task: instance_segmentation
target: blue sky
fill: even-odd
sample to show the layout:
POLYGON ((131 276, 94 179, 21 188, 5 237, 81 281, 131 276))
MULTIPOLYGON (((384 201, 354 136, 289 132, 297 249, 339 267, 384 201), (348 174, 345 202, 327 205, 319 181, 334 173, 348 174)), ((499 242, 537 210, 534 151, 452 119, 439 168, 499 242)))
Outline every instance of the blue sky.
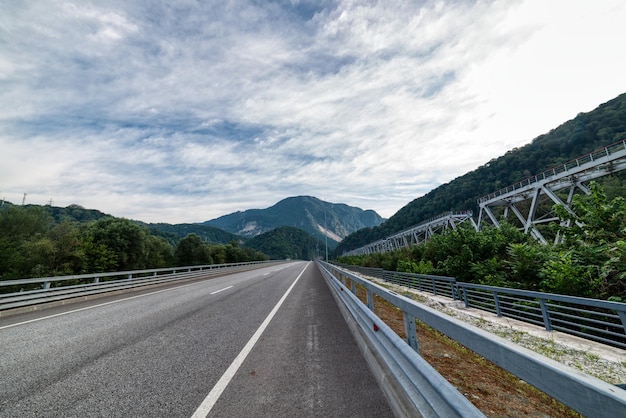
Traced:
POLYGON ((146 1, 142 0, 72 1, 31 0, 23 2, 0 1, 0 197, 18 204, 27 192, 26 203, 86 206, 118 216, 150 222, 200 222, 239 210, 268 207, 288 196, 305 195, 373 210, 387 218, 412 200, 563 123, 625 92, 626 34, 626 4, 620 0, 395 1, 325 0, 146 1))

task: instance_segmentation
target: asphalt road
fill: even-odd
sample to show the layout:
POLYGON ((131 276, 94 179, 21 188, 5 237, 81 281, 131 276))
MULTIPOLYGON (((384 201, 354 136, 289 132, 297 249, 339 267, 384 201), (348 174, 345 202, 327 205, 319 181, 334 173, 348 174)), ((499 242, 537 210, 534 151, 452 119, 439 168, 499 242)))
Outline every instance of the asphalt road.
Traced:
POLYGON ((204 416, 227 417, 298 417, 302 416, 345 417, 378 417, 393 416, 385 398, 371 374, 326 285, 314 263, 295 262, 172 287, 134 292, 0 319, 0 417, 7 417, 181 417, 204 416))

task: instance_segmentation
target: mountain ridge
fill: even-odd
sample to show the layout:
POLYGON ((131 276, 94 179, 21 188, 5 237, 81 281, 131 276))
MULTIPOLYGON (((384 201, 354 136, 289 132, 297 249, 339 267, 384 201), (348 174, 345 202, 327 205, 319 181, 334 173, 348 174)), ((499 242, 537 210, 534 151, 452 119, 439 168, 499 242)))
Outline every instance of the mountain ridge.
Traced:
POLYGON ((312 196, 293 196, 281 200, 275 204, 265 209, 251 209, 231 213, 202 223, 235 234, 248 238, 257 236, 283 226, 289 226, 297 228, 306 232, 315 238, 323 240, 328 239, 332 241, 329 245, 333 248, 346 236, 360 229, 379 225, 385 220, 374 211, 370 209, 366 210, 341 203, 326 202, 312 196))
MULTIPOLYGON (((328 246, 331 250, 347 235, 363 227, 381 224, 383 220, 375 211, 358 208, 341 203, 325 202, 311 196, 294 196, 283 199, 267 209, 250 209, 229 214, 216 219, 234 223, 239 227, 226 229, 211 221, 192 223, 171 224, 167 223, 148 223, 138 220, 129 220, 132 222, 148 229, 151 234, 164 238, 174 246, 188 234, 198 235, 205 243, 224 244, 232 242, 242 244, 254 237, 284 226, 294 227, 323 242, 328 238, 328 246)), ((74 203, 66 207, 46 205, 29 204, 25 207, 41 207, 50 217, 53 225, 66 221, 79 224, 84 224, 104 218, 120 218, 94 209, 88 209, 74 203)), ((3 210, 17 205, 7 201, 2 201, 3 210)))

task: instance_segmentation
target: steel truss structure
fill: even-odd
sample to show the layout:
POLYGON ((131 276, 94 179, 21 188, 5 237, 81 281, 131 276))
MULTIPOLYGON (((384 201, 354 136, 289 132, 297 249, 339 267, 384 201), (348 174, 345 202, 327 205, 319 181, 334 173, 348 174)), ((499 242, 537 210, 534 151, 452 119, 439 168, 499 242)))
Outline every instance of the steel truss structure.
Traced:
POLYGON ((477 225, 479 229, 489 221, 496 226, 500 226, 500 220, 508 220, 510 213, 513 213, 522 226, 525 233, 529 233, 536 239, 543 243, 547 243, 546 239, 538 229, 536 225, 560 220, 551 211, 541 216, 536 215, 540 201, 546 201, 563 206, 570 212, 574 213, 570 207, 574 194, 578 191, 588 194, 590 193, 585 183, 597 178, 626 169, 626 139, 619 142, 597 150, 571 161, 554 167, 520 182, 479 199, 478 204, 480 208, 477 225))
POLYGON ((573 212, 570 206, 577 191, 587 194, 591 193, 586 185, 591 180, 626 169, 626 139, 584 155, 566 163, 554 167, 524 180, 483 197, 477 201, 480 209, 477 223, 472 217, 472 211, 458 212, 447 212, 421 224, 383 239, 345 253, 342 255, 362 255, 394 251, 412 245, 421 243, 435 234, 469 221, 476 230, 490 223, 500 228, 501 221, 508 221, 510 214, 514 214, 524 232, 529 234, 542 243, 548 242, 537 226, 543 223, 559 221, 551 209, 554 204, 561 205, 572 214, 573 212), (540 204, 545 205, 546 201, 551 208, 545 213, 539 213, 540 204))
POLYGON ((465 222, 470 222, 476 228, 478 228, 472 216, 472 211, 464 211, 462 212, 447 212, 427 221, 383 239, 345 253, 342 255, 363 255, 377 253, 382 253, 394 251, 408 246, 422 243, 433 235, 441 232, 449 228, 456 229, 457 226, 465 222))

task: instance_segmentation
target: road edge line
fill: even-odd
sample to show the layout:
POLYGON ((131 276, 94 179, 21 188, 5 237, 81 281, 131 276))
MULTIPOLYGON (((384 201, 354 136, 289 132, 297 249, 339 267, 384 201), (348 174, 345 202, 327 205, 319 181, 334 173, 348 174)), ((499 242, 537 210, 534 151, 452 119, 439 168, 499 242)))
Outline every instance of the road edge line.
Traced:
POLYGON ((206 418, 217 401, 247 357, 256 343, 260 338, 263 333, 298 281, 311 262, 309 261, 297 277, 259 327, 227 369, 194 413, 191 418, 206 418))

